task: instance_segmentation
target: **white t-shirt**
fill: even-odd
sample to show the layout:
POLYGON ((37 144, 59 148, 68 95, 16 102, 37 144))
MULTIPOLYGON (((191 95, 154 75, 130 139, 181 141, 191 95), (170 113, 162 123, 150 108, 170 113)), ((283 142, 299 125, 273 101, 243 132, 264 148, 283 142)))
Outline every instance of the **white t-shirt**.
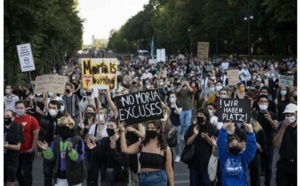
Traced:
POLYGON ((6 95, 5 97, 4 95, 4 99, 5 111, 7 110, 11 110, 15 112, 15 104, 18 100, 19 102, 19 97, 17 95, 13 95, 10 97, 6 95))

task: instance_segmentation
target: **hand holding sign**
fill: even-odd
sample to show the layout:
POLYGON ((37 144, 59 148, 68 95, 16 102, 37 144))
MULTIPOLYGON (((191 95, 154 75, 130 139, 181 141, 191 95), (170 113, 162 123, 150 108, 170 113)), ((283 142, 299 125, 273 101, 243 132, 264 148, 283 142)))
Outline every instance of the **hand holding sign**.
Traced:
POLYGON ((246 129, 248 133, 252 133, 253 132, 253 128, 251 124, 246 124, 248 123, 243 122, 243 125, 246 129))
POLYGON ((225 122, 223 125, 223 129, 227 130, 228 127, 231 127, 235 124, 231 121, 229 122, 225 122))
POLYGON ((251 102, 249 99, 219 99, 218 106, 217 104, 218 121, 221 122, 226 122, 230 121, 237 122, 241 122, 245 121, 249 123, 250 122, 251 102))

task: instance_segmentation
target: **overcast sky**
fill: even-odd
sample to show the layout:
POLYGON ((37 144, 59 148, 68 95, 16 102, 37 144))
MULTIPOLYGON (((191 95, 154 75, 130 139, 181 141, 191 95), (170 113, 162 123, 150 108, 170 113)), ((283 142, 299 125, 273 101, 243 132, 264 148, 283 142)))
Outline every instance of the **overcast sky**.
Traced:
POLYGON ((122 25, 126 23, 126 21, 140 11, 143 10, 143 6, 148 3, 149 0, 78 0, 79 4, 78 11, 79 9, 79 16, 86 20, 83 24, 84 28, 83 37, 83 44, 91 44, 92 39, 92 35, 94 35, 96 39, 108 39, 109 33, 112 29, 119 29, 122 25))

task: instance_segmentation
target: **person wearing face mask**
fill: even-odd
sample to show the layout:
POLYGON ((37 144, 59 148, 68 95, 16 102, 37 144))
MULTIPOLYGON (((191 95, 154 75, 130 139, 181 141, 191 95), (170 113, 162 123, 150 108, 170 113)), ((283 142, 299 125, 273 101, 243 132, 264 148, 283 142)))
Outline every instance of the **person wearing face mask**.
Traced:
MULTIPOLYGON (((119 169, 126 169, 128 172, 128 164, 127 157, 123 152, 122 154, 121 148, 119 132, 120 129, 118 128, 117 121, 114 119, 109 120, 107 126, 107 131, 108 137, 106 137, 102 138, 100 146, 101 152, 100 151, 101 171, 101 185, 106 186, 116 185, 123 186, 127 186, 129 182, 129 175, 119 175, 120 173, 119 169)), ((124 139, 126 144, 128 142, 124 139)))
MULTIPOLYGON (((260 88, 260 94, 259 98, 261 95, 264 95, 268 97, 268 107, 267 109, 272 112, 275 113, 277 113, 276 109, 276 105, 274 101, 270 100, 268 96, 269 95, 269 91, 268 87, 264 86, 260 88)), ((260 108, 259 107, 258 101, 259 97, 258 99, 253 102, 252 109, 255 109, 257 112, 260 108)))
POLYGON ((254 88, 250 90, 254 93, 254 100, 257 100, 259 98, 260 94, 260 90, 261 86, 260 88, 260 82, 259 81, 255 81, 253 87, 254 88))
POLYGON ((225 87, 229 84, 228 83, 227 72, 224 72, 224 73, 221 77, 222 86, 225 87))
POLYGON ((75 94, 73 94, 73 85, 69 83, 67 83, 65 87, 65 91, 66 93, 63 97, 63 99, 65 103, 67 113, 71 116, 75 123, 75 126, 73 127, 77 127, 79 123, 80 119, 79 108, 79 97, 75 94))
POLYGON ((277 78, 275 73, 273 72, 271 72, 269 80, 269 85, 270 93, 272 100, 276 100, 275 99, 277 95, 277 91, 279 87, 279 79, 277 78))
POLYGON ((182 107, 177 103, 177 98, 176 93, 172 92, 174 93, 170 93, 169 98, 169 102, 168 107, 169 107, 171 112, 170 113, 170 120, 172 124, 176 129, 177 133, 177 144, 175 148, 174 147, 175 153, 175 158, 174 162, 178 163, 180 160, 180 153, 181 139, 179 134, 181 134, 182 130, 181 124, 180 121, 180 115, 182 111, 182 107))
POLYGON ((11 110, 15 112, 15 104, 18 100, 19 102, 19 97, 16 95, 12 93, 12 86, 8 84, 8 85, 5 86, 5 92, 6 96, 4 96, 4 108, 5 112, 7 110, 11 110))
MULTIPOLYGON (((216 103, 218 100, 219 96, 219 92, 223 87, 221 81, 217 81, 219 82, 216 82, 215 87, 215 91, 211 93, 210 94, 208 98, 208 103, 216 103)), ((212 89, 211 90, 212 92, 212 89)))
POLYGON ((277 169, 276 174, 276 184, 279 186, 292 186, 297 185, 297 105, 290 103, 286 107, 283 113, 285 114, 285 119, 282 124, 278 128, 276 134, 273 140, 273 146, 276 148, 280 147, 279 152, 280 157, 276 165, 277 169))
MULTIPOLYGON (((61 105, 58 101, 54 100, 52 100, 48 105, 48 110, 49 108, 47 115, 42 118, 39 123, 40 125, 40 129, 39 133, 38 140, 42 141, 46 141, 49 144, 51 144, 54 138, 54 136, 58 134, 58 119, 64 116, 62 112, 60 112, 61 105)), ((38 147, 37 155, 38 159, 42 159, 43 158, 43 165, 44 181, 44 185, 47 186, 52 186, 53 173, 53 169, 54 165, 53 161, 48 160, 43 157, 42 153, 42 149, 38 147)))
POLYGON ((129 88, 129 92, 131 93, 138 92, 143 90, 143 86, 141 82, 139 81, 139 77, 137 76, 135 76, 131 82, 131 84, 129 88))
POLYGON ((148 71, 150 70, 148 68, 146 69, 145 70, 141 77, 141 80, 148 79, 146 78, 152 79, 153 77, 152 73, 148 71))
POLYGON ((255 135, 253 131, 252 125, 244 123, 244 127, 247 128, 248 134, 245 151, 244 146, 241 141, 237 136, 233 136, 229 138, 227 132, 227 127, 234 125, 234 122, 224 123, 224 124, 220 131, 217 142, 218 154, 222 175, 222 185, 227 186, 238 185, 247 186, 248 171, 248 167, 254 156, 257 148, 255 135))
POLYGON ((293 90, 292 93, 291 97, 290 98, 290 102, 296 104, 297 104, 297 90, 293 90))
POLYGON ((54 177, 55 186, 80 185, 87 178, 87 173, 84 158, 85 154, 84 153, 84 144, 82 139, 78 136, 74 135, 73 128, 75 124, 74 120, 69 116, 62 116, 58 121, 58 135, 55 136, 49 147, 48 143, 45 141, 38 141, 38 145, 43 151, 43 157, 46 159, 54 162, 54 171, 53 179, 54 177))
POLYGON ((280 87, 279 90, 279 95, 278 93, 277 97, 274 102, 275 102, 277 110, 278 120, 281 125, 282 122, 285 118, 285 116, 283 112, 288 104, 290 103, 290 98, 291 96, 289 88, 285 87, 280 87))
POLYGON ((160 79, 158 85, 158 92, 161 99, 161 101, 162 99, 165 103, 168 97, 167 94, 168 90, 166 86, 165 85, 164 79, 160 79))
POLYGON ((147 185, 174 186, 174 172, 172 166, 172 156, 170 147, 168 147, 164 139, 164 137, 161 133, 163 129, 162 122, 159 120, 152 121, 148 121, 146 124, 146 130, 145 137, 142 141, 138 141, 132 145, 128 146, 126 142, 125 135, 124 123, 119 124, 119 128, 121 137, 121 149, 123 153, 128 154, 135 154, 140 153, 139 162, 141 166, 141 170, 139 176, 139 185, 147 185))
POLYGON ((20 151, 19 164, 17 172, 17 179, 19 183, 19 185, 32 185, 32 173, 33 161, 35 156, 35 152, 37 145, 39 130, 39 124, 35 117, 26 114, 26 108, 25 106, 26 102, 22 100, 18 101, 17 100, 16 105, 15 104, 16 110, 15 111, 16 115, 14 120, 24 126, 24 137, 25 141, 21 146, 20 151))
POLYGON ((245 87, 244 83, 240 83, 238 84, 238 88, 234 93, 234 94, 233 98, 238 99, 244 99, 245 97, 245 87))
POLYGON ((210 116, 210 123, 217 128, 218 119, 219 118, 215 116, 216 109, 214 104, 212 103, 208 103, 206 106, 207 110, 208 109, 210 116))
MULTIPOLYGON (((88 88, 86 91, 86 98, 81 99, 80 103, 79 104, 80 113, 82 114, 87 107, 89 105, 93 105, 96 109, 98 105, 97 98, 92 95, 92 89, 88 88)), ((83 118, 82 116, 81 118, 83 118)))
POLYGON ((261 125, 265 133, 266 139, 266 150, 263 152, 262 157, 262 173, 264 170, 265 176, 265 184, 266 186, 270 186, 270 184, 272 173, 272 166, 274 150, 272 141, 274 136, 274 132, 277 130, 278 124, 278 118, 276 114, 268 109, 269 103, 268 97, 265 95, 261 95, 258 100, 257 102, 259 106, 258 115, 258 121, 261 125))
POLYGON ((19 159, 20 153, 19 151, 22 143, 24 143, 24 139, 23 126, 15 121, 14 122, 15 115, 13 111, 11 110, 6 110, 4 114, 4 170, 3 168, 4 181, 5 185, 10 186, 14 186, 14 182, 16 181, 17 170, 19 163, 19 159))
POLYGON ((211 184, 208 173, 207 169, 209 160, 212 153, 212 147, 213 145, 211 140, 214 136, 216 129, 210 122, 210 116, 209 112, 207 108, 201 108, 197 110, 197 124, 190 125, 184 137, 186 145, 194 145, 194 149, 195 155, 194 159, 191 164, 187 165, 190 170, 190 185, 193 186, 203 185, 204 186, 210 186, 211 184))

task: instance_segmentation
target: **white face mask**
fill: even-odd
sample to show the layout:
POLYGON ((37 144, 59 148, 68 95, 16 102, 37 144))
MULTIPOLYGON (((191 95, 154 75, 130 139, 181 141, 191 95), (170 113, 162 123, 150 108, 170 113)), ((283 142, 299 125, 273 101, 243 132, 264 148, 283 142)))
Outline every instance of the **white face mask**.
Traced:
POLYGON ((227 98, 227 96, 225 95, 220 95, 220 98, 227 98))
POLYGON ((291 117, 286 116, 285 119, 287 119, 291 122, 289 123, 294 123, 296 120, 296 116, 289 116, 291 117))
POLYGON ((99 118, 101 122, 102 121, 104 120, 104 115, 102 113, 99 118))
POLYGON ((61 105, 60 108, 60 112, 62 112, 63 114, 64 110, 64 105, 61 105))
POLYGON ((163 116, 165 117, 160 120, 163 121, 163 122, 167 120, 167 115, 165 115, 163 116))
POLYGON ((213 110, 209 110, 210 116, 213 116, 213 110))
POLYGON ((267 110, 268 106, 269 105, 259 105, 259 108, 264 111, 265 110, 267 110))
POLYGON ((49 114, 53 117, 57 115, 57 114, 56 110, 52 109, 49 109, 49 114))
POLYGON ((149 89, 150 87, 150 85, 146 85, 146 88, 149 89))
POLYGON ((6 89, 5 92, 7 95, 10 94, 11 90, 10 92, 10 89, 6 89))
POLYGON ((162 82, 160 82, 159 85, 162 86, 165 84, 162 82))
POLYGON ((171 103, 174 103, 175 102, 175 98, 171 98, 169 99, 171 103))
POLYGON ((221 86, 216 86, 216 91, 220 91, 223 87, 221 86))

